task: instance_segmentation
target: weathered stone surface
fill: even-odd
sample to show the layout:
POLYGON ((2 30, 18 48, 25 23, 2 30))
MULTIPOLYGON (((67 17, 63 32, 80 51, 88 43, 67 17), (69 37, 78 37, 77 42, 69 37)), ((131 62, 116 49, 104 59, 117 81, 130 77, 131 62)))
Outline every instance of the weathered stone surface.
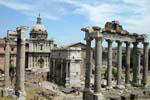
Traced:
POLYGON ((149 43, 147 42, 143 43, 144 45, 144 50, 143 63, 143 85, 147 85, 147 81, 148 73, 148 47, 149 43))
POLYGON ((133 56, 132 54, 133 58, 133 83, 134 85, 137 81, 137 65, 138 67, 137 62, 137 52, 138 46, 137 48, 138 42, 134 42, 133 45, 133 56))
POLYGON ((121 97, 119 96, 117 97, 111 97, 110 100, 121 100, 121 97))
POLYGON ((98 93, 94 93, 93 96, 93 100, 105 100, 104 96, 102 95, 104 94, 98 93))
POLYGON ((101 41, 102 43, 101 38, 96 38, 96 52, 95 56, 96 54, 95 65, 95 74, 94 87, 94 92, 96 93, 100 93, 101 91, 101 74, 102 60, 102 46, 101 41))
POLYGON ((108 42, 108 60, 107 73, 107 86, 111 88, 112 86, 112 41, 110 40, 106 41, 108 42))
POLYGON ((130 100, 130 96, 121 96, 121 100, 130 100))
POLYGON ((122 82, 121 78, 122 68, 122 42, 118 41, 117 40, 118 46, 118 59, 117 72, 117 85, 121 85, 122 83, 120 82, 122 82))
POLYGON ((9 74, 10 60, 10 51, 9 40, 7 37, 5 47, 5 59, 4 63, 5 61, 4 66, 4 72, 5 76, 4 81, 4 93, 3 91, 4 95, 4 96, 8 96, 9 80, 9 74))
POLYGON ((125 78, 125 83, 128 84, 129 84, 130 78, 130 57, 131 53, 130 44, 129 42, 126 42, 126 71, 125 75, 126 73, 125 78))
POLYGON ((138 100, 138 95, 136 94, 131 94, 130 96, 130 100, 138 100))
POLYGON ((83 91, 83 100, 93 100, 93 95, 91 91, 89 89, 85 88, 83 91))

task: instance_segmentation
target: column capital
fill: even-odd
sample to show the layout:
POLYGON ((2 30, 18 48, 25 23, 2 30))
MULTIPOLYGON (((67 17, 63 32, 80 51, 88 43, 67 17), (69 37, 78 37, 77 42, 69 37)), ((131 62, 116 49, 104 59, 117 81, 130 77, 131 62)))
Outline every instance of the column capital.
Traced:
POLYGON ((85 37, 84 40, 86 41, 90 41, 90 42, 94 39, 90 37, 85 37))
POLYGON ((149 42, 143 42, 144 47, 145 46, 148 46, 149 44, 149 42))
POLYGON ((102 37, 95 37, 96 40, 102 40, 102 37))
POLYGON ((130 45, 131 43, 132 42, 125 41, 126 46, 127 45, 130 45))
POLYGON ((106 41, 109 43, 113 43, 114 40, 107 39, 106 41))
POLYGON ((137 46, 139 42, 133 42, 133 45, 136 46, 137 46))
POLYGON ((118 40, 116 42, 121 45, 123 42, 118 40))

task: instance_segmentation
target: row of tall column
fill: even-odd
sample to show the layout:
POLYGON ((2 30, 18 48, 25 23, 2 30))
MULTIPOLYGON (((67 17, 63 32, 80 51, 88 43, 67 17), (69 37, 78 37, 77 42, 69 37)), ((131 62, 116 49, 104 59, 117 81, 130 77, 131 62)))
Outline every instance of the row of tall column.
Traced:
MULTIPOLYGON (((133 56, 132 54, 133 58, 133 83, 137 83, 139 81, 141 59, 141 54, 137 52, 138 47, 137 49, 138 42, 134 42, 133 45, 134 46, 133 49, 133 56)), ((108 59, 107 76, 107 85, 108 87, 112 87, 112 40, 107 40, 108 44, 108 59)), ((117 59, 118 57, 117 63, 118 61, 117 72, 117 86, 123 85, 122 84, 121 76, 122 72, 122 42, 118 41, 117 40, 118 46, 118 55, 117 59)), ((124 42, 126 43, 126 64, 125 68, 126 66, 125 77, 125 82, 128 86, 130 79, 130 61, 131 57, 130 59, 131 52, 130 45, 132 43, 128 42, 124 42)), ((144 53, 143 72, 143 85, 146 85, 147 84, 147 80, 148 66, 148 43, 146 42, 143 43, 144 51, 143 49, 144 53)))
POLYGON ((70 61, 64 60, 66 61, 62 60, 53 59, 49 62, 51 62, 50 69, 50 80, 54 82, 55 82, 56 76, 56 69, 58 72, 57 67, 60 67, 60 76, 59 74, 61 82, 63 85, 64 72, 65 74, 65 85, 67 88, 70 84, 70 77, 69 79, 70 75, 70 70, 69 72, 70 69, 69 64, 70 66, 70 61), (59 62, 60 66, 57 66, 59 62))
MULTIPOLYGON (((97 94, 94 97, 94 100, 98 100, 96 99, 99 98, 99 100, 103 100, 103 98, 101 94, 101 79, 102 55, 102 37, 87 37, 85 38, 87 47, 86 48, 86 63, 85 80, 85 87, 83 93, 83 100, 91 100, 89 99, 90 93, 90 80, 91 60, 91 43, 92 39, 95 39, 95 69, 94 86, 94 95, 97 94)), ((133 84, 138 82, 139 81, 140 69, 141 64, 140 66, 141 57, 139 53, 136 51, 138 51, 137 44, 138 46, 138 42, 133 42, 133 79, 133 84)), ((117 61, 117 87, 119 88, 123 87, 121 86, 123 85, 121 76, 122 72, 122 41, 116 41, 118 45, 118 49, 117 49, 118 54, 117 61)), ((108 44, 108 58, 107 75, 107 86, 110 88, 112 88, 112 45, 113 41, 111 40, 107 40, 108 44)), ((145 85, 147 84, 148 63, 148 42, 144 42, 143 44, 144 48, 144 54, 143 59, 144 57, 143 64, 143 77, 142 84, 145 85)), ((125 80, 125 84, 128 85, 130 81, 130 63, 131 55, 130 42, 125 42, 126 44, 126 70, 125 75, 126 73, 125 80)), ((87 30, 85 29, 82 31, 87 31, 86 36, 89 36, 89 34, 87 30)), ((96 30, 97 32, 97 29, 96 30)))

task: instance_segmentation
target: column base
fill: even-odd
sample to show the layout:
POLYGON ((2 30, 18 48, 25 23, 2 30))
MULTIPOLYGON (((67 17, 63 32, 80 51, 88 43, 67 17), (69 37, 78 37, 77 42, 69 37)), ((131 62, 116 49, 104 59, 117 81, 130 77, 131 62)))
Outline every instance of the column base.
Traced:
POLYGON ((4 88, 3 91, 3 97, 11 96, 15 94, 15 91, 12 89, 8 88, 4 88))
POLYGON ((138 83, 133 83, 131 84, 135 87, 139 87, 143 85, 139 83, 138 83))
POLYGON ((105 99, 102 93, 94 93, 93 96, 93 100, 105 100, 105 99))
POLYGON ((112 86, 108 86, 107 85, 106 90, 110 90, 114 88, 112 86))
POLYGON ((16 100, 26 100, 26 94, 24 90, 24 92, 18 91, 16 93, 16 100))
POLYGON ((119 89, 125 89, 125 86, 123 85, 117 85, 116 88, 119 89))
POLYGON ((93 100, 91 91, 89 90, 91 89, 85 88, 83 91, 83 100, 93 100))
POLYGON ((147 85, 143 85, 145 89, 146 88, 149 88, 150 86, 150 85, 146 84, 147 85))
POLYGON ((130 86, 131 88, 131 84, 125 84, 125 87, 129 88, 130 86))
POLYGON ((70 83, 69 78, 64 79, 66 80, 65 85, 65 87, 69 87, 70 85, 70 83))

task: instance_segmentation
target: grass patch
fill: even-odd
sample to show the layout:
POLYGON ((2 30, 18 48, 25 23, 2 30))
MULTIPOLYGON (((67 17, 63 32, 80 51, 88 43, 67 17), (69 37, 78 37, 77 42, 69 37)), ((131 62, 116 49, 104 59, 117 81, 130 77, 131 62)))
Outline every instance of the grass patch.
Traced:
POLYGON ((0 100, 16 100, 10 97, 0 97, 0 100))

